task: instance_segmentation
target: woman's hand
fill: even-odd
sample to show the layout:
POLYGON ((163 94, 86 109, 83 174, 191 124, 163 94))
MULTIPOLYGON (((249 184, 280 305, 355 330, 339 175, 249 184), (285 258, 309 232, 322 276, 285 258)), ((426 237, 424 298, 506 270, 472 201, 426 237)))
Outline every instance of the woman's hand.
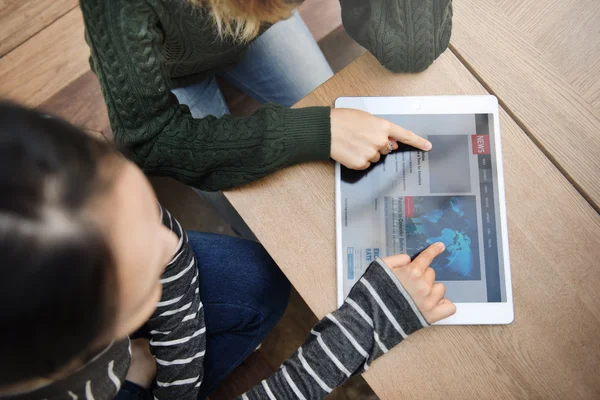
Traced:
POLYGON ((156 362, 149 349, 149 340, 143 338, 131 340, 131 353, 132 351, 131 363, 125 379, 146 389, 150 388, 156 375, 156 362))
POLYGON ((435 243, 427 248, 417 257, 411 262, 410 257, 404 254, 387 257, 382 259, 387 266, 391 268, 415 303, 425 318, 430 323, 434 323, 452 315, 456 312, 456 306, 444 297, 446 289, 442 283, 435 283, 435 272, 430 266, 433 259, 442 253, 446 249, 442 243, 435 243))
POLYGON ((345 166, 351 169, 361 170, 369 167, 371 163, 377 162, 382 154, 387 154, 390 140, 392 142, 392 150, 396 150, 398 146, 397 141, 425 151, 431 150, 431 143, 411 132, 382 118, 376 117, 366 112, 352 109, 331 109, 331 157, 345 166))

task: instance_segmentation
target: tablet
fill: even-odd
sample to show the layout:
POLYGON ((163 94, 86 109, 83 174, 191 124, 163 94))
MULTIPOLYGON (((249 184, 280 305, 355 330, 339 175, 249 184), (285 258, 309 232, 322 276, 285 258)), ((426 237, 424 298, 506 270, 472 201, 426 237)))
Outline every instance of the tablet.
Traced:
POLYGON ((498 102, 494 96, 437 96, 433 97, 343 97, 336 100, 335 108, 352 108, 366 111, 406 128, 429 140, 433 145, 431 152, 423 152, 404 145, 364 171, 349 170, 337 163, 336 170, 337 278, 339 306, 373 260, 379 257, 404 253, 414 257, 430 244, 441 240, 447 248, 430 266, 436 271, 436 281, 444 283, 447 289, 446 297, 457 305, 457 313, 437 324, 508 324, 514 320, 499 123, 498 102))

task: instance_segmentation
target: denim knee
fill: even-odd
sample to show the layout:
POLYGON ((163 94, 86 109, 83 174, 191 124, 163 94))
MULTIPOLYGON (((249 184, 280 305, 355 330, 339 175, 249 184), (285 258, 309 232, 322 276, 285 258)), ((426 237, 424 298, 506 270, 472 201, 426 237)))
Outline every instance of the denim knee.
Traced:
POLYGON ((198 260, 200 291, 204 301, 212 303, 238 305, 254 310, 260 314, 265 324, 272 328, 280 318, 287 307, 291 286, 288 280, 261 244, 254 241, 228 236, 195 232, 188 232, 188 238, 198 260))
POLYGON ((259 262, 263 270, 260 286, 257 300, 261 302, 261 310, 265 319, 265 324, 272 327, 281 319, 288 305, 291 288, 290 282, 264 248, 259 243, 251 242, 260 248, 257 250, 259 262))

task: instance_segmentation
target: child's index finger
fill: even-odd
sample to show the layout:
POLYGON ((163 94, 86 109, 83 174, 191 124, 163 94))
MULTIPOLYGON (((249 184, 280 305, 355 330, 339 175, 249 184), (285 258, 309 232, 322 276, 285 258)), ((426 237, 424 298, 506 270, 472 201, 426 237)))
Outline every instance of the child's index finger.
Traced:
POLYGON ((419 254, 413 261, 411 265, 424 271, 429 267, 433 260, 445 250, 445 246, 442 242, 438 242, 431 245, 419 254))

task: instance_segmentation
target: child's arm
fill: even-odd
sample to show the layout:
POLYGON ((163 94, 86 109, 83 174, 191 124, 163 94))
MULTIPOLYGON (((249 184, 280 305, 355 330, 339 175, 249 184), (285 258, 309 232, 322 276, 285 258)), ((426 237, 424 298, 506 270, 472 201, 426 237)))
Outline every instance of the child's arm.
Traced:
POLYGON ((202 304, 198 288, 198 271, 195 257, 187 241, 187 236, 179 224, 166 210, 162 208, 163 216, 163 223, 170 228, 180 238, 178 247, 173 259, 167 266, 162 276, 163 293, 157 308, 147 324, 150 335, 150 350, 156 360, 157 372, 153 390, 154 398, 160 400, 197 400, 200 386, 203 376, 203 362, 205 351, 205 329, 202 304))
POLYGON ((299 350, 282 365, 278 372, 239 398, 244 399, 322 399, 351 376, 366 371, 372 362, 414 332, 434 322, 452 315, 456 310, 454 305, 444 298, 445 288, 441 283, 434 284, 435 273, 429 266, 432 260, 443 251, 443 247, 435 243, 412 262, 406 254, 375 261, 351 291, 341 308, 325 317, 312 329, 311 334, 299 350))

